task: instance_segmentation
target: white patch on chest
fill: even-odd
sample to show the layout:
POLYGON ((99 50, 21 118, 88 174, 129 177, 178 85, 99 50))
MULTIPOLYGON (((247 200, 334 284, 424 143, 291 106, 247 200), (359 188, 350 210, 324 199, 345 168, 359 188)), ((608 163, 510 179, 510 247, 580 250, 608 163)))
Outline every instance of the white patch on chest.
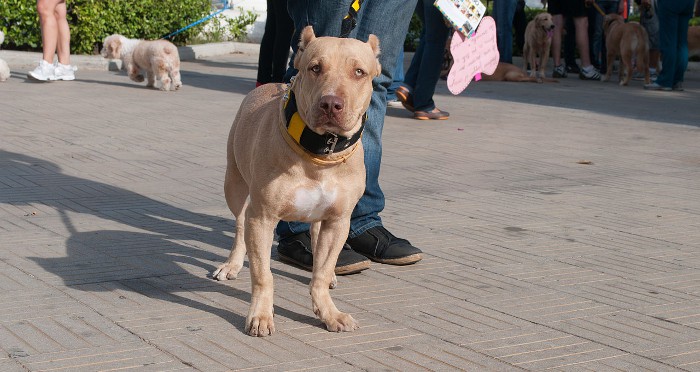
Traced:
POLYGON ((296 190, 295 195, 294 204, 297 215, 305 220, 313 221, 322 218, 329 207, 336 201, 338 192, 337 188, 327 187, 322 183, 313 188, 300 188, 296 190))

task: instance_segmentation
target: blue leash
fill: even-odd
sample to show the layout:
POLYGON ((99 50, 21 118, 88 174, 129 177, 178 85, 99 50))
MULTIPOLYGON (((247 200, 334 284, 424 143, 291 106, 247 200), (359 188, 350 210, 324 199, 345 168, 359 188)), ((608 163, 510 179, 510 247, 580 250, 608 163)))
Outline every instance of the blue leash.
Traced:
POLYGON ((166 35, 161 37, 160 39, 169 39, 169 38, 178 34, 188 29, 208 20, 217 15, 230 8, 232 7, 230 6, 229 5, 229 1, 226 1, 224 7, 221 9, 205 17, 186 26, 178 30, 166 35))

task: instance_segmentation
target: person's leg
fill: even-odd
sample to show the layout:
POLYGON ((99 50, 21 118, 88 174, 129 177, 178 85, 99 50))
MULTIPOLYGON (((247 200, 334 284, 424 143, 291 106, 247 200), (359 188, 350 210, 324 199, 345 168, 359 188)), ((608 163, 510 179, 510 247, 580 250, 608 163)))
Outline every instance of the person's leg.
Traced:
POLYGON ((444 53, 443 53, 449 30, 445 23, 441 12, 429 1, 420 0, 419 3, 423 4, 422 20, 425 33, 424 36, 423 50, 421 54, 420 69, 418 73, 413 92, 413 100, 415 111, 429 112, 435 109, 435 105, 433 98, 437 82, 439 78, 444 53))
POLYGON ((587 67, 592 65, 590 57, 589 45, 588 40, 588 18, 584 16, 574 18, 575 31, 576 35, 576 43, 579 51, 579 55, 581 60, 581 67, 587 67))
POLYGON ((688 34, 689 22, 692 17, 693 7, 693 0, 682 0, 681 4, 677 4, 681 7, 678 14, 677 36, 678 40, 677 55, 677 63, 675 67, 675 71, 672 86, 675 87, 684 81, 684 75, 688 65, 689 52, 688 47, 688 40, 687 36, 688 34), (686 8, 682 8, 684 4, 686 8))
POLYGON ((65 65, 70 65, 70 29, 67 20, 67 10, 65 1, 60 1, 56 6, 54 12, 57 24, 57 45, 56 45, 59 63, 65 65))
POLYGON ((524 35, 527 24, 525 9, 525 0, 517 0, 516 9, 513 20, 513 25, 515 37, 515 43, 518 49, 522 52, 524 45, 524 35))
POLYGON ((566 66, 566 71, 568 72, 577 73, 578 65, 576 61, 576 34, 574 25, 572 17, 565 17, 563 27, 565 31, 562 37, 563 50, 564 56, 564 63, 566 66))
POLYGON ((37 11, 39 15, 42 37, 42 41, 43 59, 47 62, 52 64, 58 47, 59 39, 59 22, 57 18, 57 8, 59 4, 63 4, 63 11, 65 12, 65 0, 37 0, 37 11))
POLYGON ((276 23, 272 61, 272 72, 271 77, 273 82, 277 83, 282 82, 286 71, 287 61, 289 57, 289 48, 291 36, 294 30, 294 24, 288 13, 286 5, 287 0, 275 0, 274 17, 276 23))
MULTIPOLYGON (((552 38, 551 48, 551 52, 555 68, 561 65, 561 56, 562 36, 563 28, 565 20, 562 14, 553 15, 553 22, 555 27, 552 38)), ((531 66, 532 69, 536 68, 535 66, 531 66)))
POLYGON ((422 25, 421 32, 418 45, 415 51, 404 77, 404 85, 408 87, 412 91, 416 84, 421 67, 422 57, 425 48, 427 27, 426 29, 423 19, 424 19, 424 8, 422 5, 422 1, 417 1, 415 9, 415 13, 421 21, 422 25))
MULTIPOLYGON (((588 27, 589 46, 590 58, 592 64, 598 68, 601 66, 601 62, 602 36, 603 32, 602 27, 603 16, 592 6, 587 9, 588 27)), ((599 6, 603 9, 603 1, 598 1, 599 6)))
POLYGON ((258 66, 256 86, 266 84, 272 82, 272 73, 273 57, 275 45, 276 22, 275 15, 275 0, 267 0, 267 18, 265 24, 264 33, 260 45, 259 51, 258 66))
POLYGON ((402 47, 398 55, 394 72, 393 77, 392 83, 387 90, 387 102, 397 101, 397 97, 395 92, 398 87, 401 86, 404 81, 405 77, 404 70, 404 52, 402 47))
POLYGON ((660 86, 666 88, 672 88, 676 67, 678 45, 678 38, 676 34, 678 27, 678 18, 673 13, 669 0, 657 2, 657 14, 659 21, 659 38, 660 49, 662 56, 662 69, 657 78, 656 83, 660 86))
POLYGON ((513 20, 516 8, 517 0, 495 0, 493 4, 493 15, 496 23, 497 37, 497 45, 499 52, 499 61, 501 62, 512 63, 512 46, 513 20))

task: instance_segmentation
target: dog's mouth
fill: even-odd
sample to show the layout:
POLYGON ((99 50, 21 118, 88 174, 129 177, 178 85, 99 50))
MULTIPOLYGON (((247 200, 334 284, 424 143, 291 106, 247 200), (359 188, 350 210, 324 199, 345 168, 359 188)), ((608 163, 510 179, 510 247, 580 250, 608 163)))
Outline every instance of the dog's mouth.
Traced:
POLYGON ((339 135, 343 135, 352 129, 352 125, 348 125, 348 120, 343 115, 333 114, 328 114, 319 109, 314 121, 312 130, 313 130, 319 134, 332 133, 339 135))

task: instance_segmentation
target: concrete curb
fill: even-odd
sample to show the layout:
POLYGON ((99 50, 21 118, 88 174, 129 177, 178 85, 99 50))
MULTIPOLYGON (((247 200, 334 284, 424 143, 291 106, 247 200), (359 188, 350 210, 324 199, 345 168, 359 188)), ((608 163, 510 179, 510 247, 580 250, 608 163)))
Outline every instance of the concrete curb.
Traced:
MULTIPOLYGON (((208 57, 237 53, 246 54, 258 54, 259 50, 259 44, 236 42, 223 42, 215 43, 177 47, 182 61, 190 61, 208 57)), ((117 70, 121 68, 121 61, 117 60, 107 60, 99 55, 71 55, 71 63, 76 66, 81 70, 117 70)), ((5 60, 9 64, 12 69, 30 68, 36 65, 41 58, 41 53, 37 52, 26 52, 7 50, 0 50, 0 58, 5 60)))

